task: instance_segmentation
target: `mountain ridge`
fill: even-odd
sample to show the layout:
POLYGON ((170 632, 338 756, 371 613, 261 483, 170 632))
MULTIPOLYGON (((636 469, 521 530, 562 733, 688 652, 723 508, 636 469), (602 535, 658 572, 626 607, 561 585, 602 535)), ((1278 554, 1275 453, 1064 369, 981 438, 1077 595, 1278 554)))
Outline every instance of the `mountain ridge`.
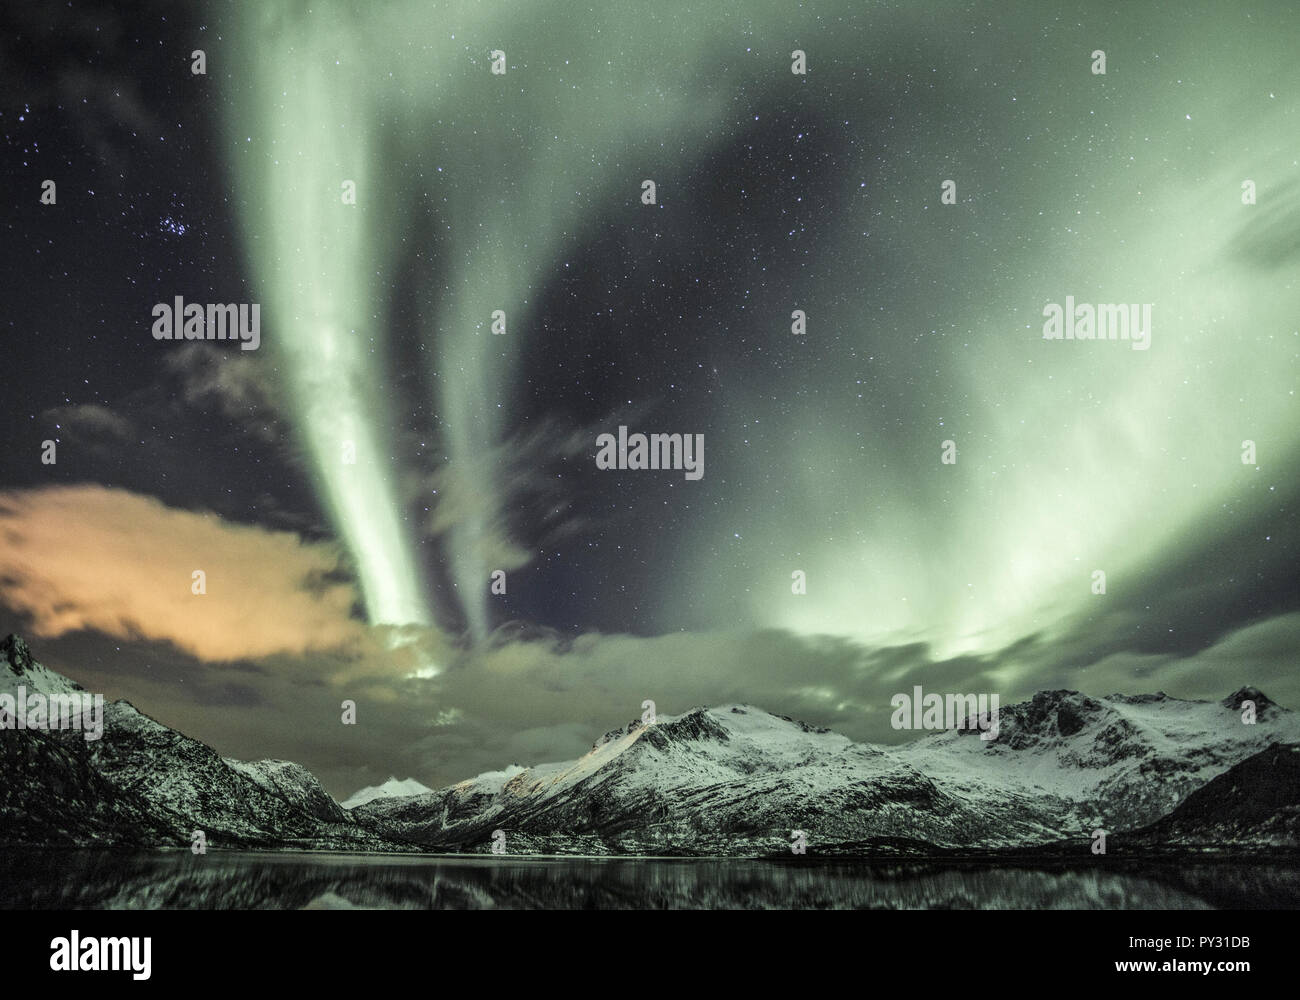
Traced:
MULTIPOLYGON (((704 707, 609 729, 577 760, 505 768, 437 789, 391 778, 364 802, 336 803, 307 768, 290 761, 228 759, 118 700, 105 706, 103 739, 86 742, 81 733, 3 730, 0 745, 0 840, 25 843, 189 846, 192 831, 202 829, 215 848, 488 852, 500 831, 508 853, 786 856, 798 830, 812 852, 836 854, 1004 851, 1086 841, 1092 830, 1149 831, 1172 815, 1169 836, 1198 849, 1226 826, 1203 804, 1180 815, 1177 810, 1221 776, 1277 746, 1300 743, 1300 718, 1249 686, 1216 703, 1176 699, 1164 694, 1093 697, 1069 690, 1046 691, 1000 710, 998 739, 983 741, 973 729, 938 730, 896 746, 856 743, 839 733, 741 703, 704 707), (1256 724, 1241 722, 1245 701, 1255 702, 1256 724), (74 805, 63 814, 48 805, 67 794, 74 805)), ((1296 847, 1297 827, 1285 817, 1297 790, 1271 787, 1264 796, 1284 819, 1271 825, 1249 811, 1242 812, 1225 847, 1296 847)), ((83 689, 37 662, 20 636, 0 641, 0 694, 33 680, 53 690, 83 689)), ((1252 765, 1239 772, 1252 782, 1270 783, 1269 768, 1252 765)), ((1155 849, 1160 832, 1133 843, 1155 849)))

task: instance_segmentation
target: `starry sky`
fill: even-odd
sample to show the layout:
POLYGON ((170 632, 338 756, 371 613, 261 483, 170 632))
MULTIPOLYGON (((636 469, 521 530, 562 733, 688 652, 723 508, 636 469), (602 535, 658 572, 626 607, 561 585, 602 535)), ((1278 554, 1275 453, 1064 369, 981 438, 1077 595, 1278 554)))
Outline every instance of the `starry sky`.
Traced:
POLYGON ((499 767, 574 757, 653 698, 660 713, 739 700, 872 740, 891 741, 889 696, 900 691, 998 692, 1005 704, 1046 688, 1220 698, 1246 683, 1298 707, 1297 354, 1300 350, 1300 17, 1291 3, 1190 4, 1175 17, 1121 3, 886 4, 754 2, 628 5, 316 2, 9 5, 0 16, 0 123, 6 191, 0 477, 0 630, 25 633, 40 660, 235 757, 298 759, 340 796, 394 774, 436 786, 499 767), (180 295, 189 303, 260 303, 261 347, 154 340, 151 309, 180 295), (1044 306, 1070 296, 1078 302, 1152 304, 1151 344, 1043 339, 1044 306), (596 439, 618 429, 705 436, 705 475, 596 468, 596 439), (341 700, 358 702, 358 725, 340 725, 341 700))

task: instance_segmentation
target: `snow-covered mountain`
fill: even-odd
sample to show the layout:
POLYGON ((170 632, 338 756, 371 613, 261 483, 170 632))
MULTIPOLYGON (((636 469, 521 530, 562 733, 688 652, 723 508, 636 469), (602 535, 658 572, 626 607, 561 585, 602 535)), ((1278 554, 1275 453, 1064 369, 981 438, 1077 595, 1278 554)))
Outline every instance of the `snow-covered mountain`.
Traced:
MULTIPOLYGON (((102 738, 88 742, 79 730, 0 729, 0 838, 7 842, 71 844, 118 842, 189 848, 193 831, 202 830, 210 847, 299 847, 359 850, 393 848, 349 819, 305 769, 286 762, 227 762, 209 747, 164 726, 121 700, 104 705, 102 738)), ((82 692, 78 685, 34 661, 23 639, 12 635, 0 643, 0 693, 16 694, 18 687, 50 693, 82 692)))
POLYGON ((1300 744, 1275 744, 1231 768, 1191 794, 1169 815, 1132 835, 1139 852, 1152 849, 1205 851, 1236 847, 1294 848, 1300 841, 1300 744))
POLYGON ((400 781, 391 775, 383 784, 376 786, 368 786, 359 790, 341 804, 344 810, 350 810, 379 798, 402 798, 430 793, 432 789, 411 778, 400 781))
MULTIPOLYGON (((1247 687, 1220 702, 1187 701, 1160 695, 1094 697, 1054 690, 1001 710, 997 740, 981 740, 975 728, 937 732, 898 746, 873 746, 744 704, 698 709, 648 725, 635 721, 602 736, 577 760, 491 772, 433 792, 411 779, 368 788, 338 806, 309 771, 289 761, 233 761, 118 701, 105 706, 102 739, 89 741, 78 731, 0 730, 0 843, 121 844, 188 847, 192 830, 203 829, 211 847, 301 847, 358 851, 489 851, 495 830, 504 831, 506 853, 789 855, 793 831, 802 831, 810 854, 892 854, 1034 848, 1088 851, 1092 830, 1105 829, 1112 845, 1155 852, 1170 845, 1298 848, 1300 792, 1292 746, 1300 743, 1300 718, 1247 687), (1242 721, 1246 701, 1253 702, 1256 722, 1242 721)), ((0 642, 0 692, 81 693, 78 685, 35 662, 20 637, 0 642)))
POLYGON ((9 634, 0 644, 0 693, 14 694, 18 686, 23 686, 27 692, 38 692, 45 695, 81 694, 86 690, 79 684, 45 667, 34 659, 26 641, 18 634, 9 634))
POLYGON ((418 798, 373 801, 353 811, 357 819, 391 835, 439 849, 489 851, 494 830, 504 831, 509 851, 553 853, 788 854, 793 830, 803 830, 810 852, 838 853, 1011 848, 1064 840, 1087 847, 1092 830, 1125 831, 1154 822, 1220 773, 1277 742, 1300 741, 1300 720, 1251 688, 1216 703, 1185 701, 1163 695, 1093 698, 1069 691, 1045 692, 1001 711, 999 739, 984 742, 973 728, 939 732, 898 747, 871 746, 746 705, 702 708, 646 726, 637 721, 603 736, 582 759, 525 769, 505 780, 496 775, 460 783, 418 798), (1248 698, 1257 704, 1257 724, 1243 724, 1240 704, 1248 698))
POLYGON ((1026 795, 1067 806, 1060 814, 1061 825, 1072 832, 1098 825, 1107 830, 1130 829, 1153 822, 1220 773, 1276 742, 1295 742, 1300 735, 1300 715, 1280 708, 1255 688, 1242 688, 1218 703, 1175 699, 1163 694, 1093 698, 1071 691, 1039 692, 1031 701, 1001 709, 999 739, 984 742, 970 729, 943 731, 893 751, 957 794, 978 795, 979 789, 998 788, 998 794, 1026 795), (1243 703, 1254 703, 1256 724, 1243 723, 1243 703))

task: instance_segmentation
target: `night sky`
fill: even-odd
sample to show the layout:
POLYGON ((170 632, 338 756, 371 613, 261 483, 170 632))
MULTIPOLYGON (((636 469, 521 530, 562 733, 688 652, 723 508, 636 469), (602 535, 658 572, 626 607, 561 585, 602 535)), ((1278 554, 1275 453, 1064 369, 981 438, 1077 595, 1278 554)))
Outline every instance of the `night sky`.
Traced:
POLYGON ((269 3, 9 4, 0 15, 0 114, 5 196, 0 482, 0 632, 21 631, 45 663, 235 757, 297 759, 341 796, 393 774, 435 786, 506 766, 574 757, 653 698, 662 714, 737 700, 872 740, 892 740, 889 697, 899 691, 999 692, 1003 705, 1048 688, 1219 699, 1246 683, 1300 707, 1298 555, 1300 286, 1300 15, 1292 2, 1188 5, 1163 16, 1128 3, 804 4, 758 0, 688 4, 269 3), (152 309, 175 300, 260 304, 260 345, 155 340, 152 309), (1044 306, 1075 302, 1151 304, 1150 345, 1043 338, 1044 306), (628 431, 704 435, 704 472, 597 469, 596 436, 628 431), (340 724, 342 700, 358 702, 358 726, 340 724))

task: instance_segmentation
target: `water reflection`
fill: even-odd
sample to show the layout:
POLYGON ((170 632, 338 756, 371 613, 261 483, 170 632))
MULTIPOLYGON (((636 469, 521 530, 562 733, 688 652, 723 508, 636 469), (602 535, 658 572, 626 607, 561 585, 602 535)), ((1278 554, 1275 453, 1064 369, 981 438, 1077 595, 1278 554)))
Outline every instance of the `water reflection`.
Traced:
POLYGON ((1300 869, 1277 864, 1221 863, 1111 867, 1000 867, 969 863, 830 864, 800 865, 741 860, 550 859, 215 853, 198 858, 188 852, 150 853, 0 851, 0 906, 7 908, 277 909, 294 908, 472 909, 479 908, 614 909, 703 908, 1031 908, 1293 908, 1300 905, 1300 869))

